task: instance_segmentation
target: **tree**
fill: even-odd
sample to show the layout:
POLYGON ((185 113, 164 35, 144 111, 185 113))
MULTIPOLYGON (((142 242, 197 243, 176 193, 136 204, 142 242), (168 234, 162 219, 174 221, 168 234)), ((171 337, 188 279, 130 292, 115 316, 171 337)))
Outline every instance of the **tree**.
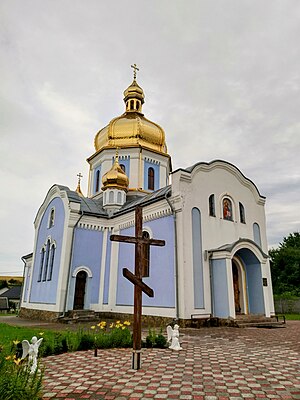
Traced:
POLYGON ((295 232, 288 235, 290 236, 284 238, 282 243, 280 243, 277 249, 273 249, 268 252, 271 258, 271 265, 273 289, 275 294, 288 294, 298 296, 300 296, 300 232, 295 232))

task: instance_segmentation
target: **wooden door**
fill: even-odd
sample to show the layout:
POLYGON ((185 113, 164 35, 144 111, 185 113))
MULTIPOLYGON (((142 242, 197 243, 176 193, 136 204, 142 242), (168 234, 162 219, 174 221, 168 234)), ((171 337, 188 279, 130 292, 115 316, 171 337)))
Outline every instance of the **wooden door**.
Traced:
POLYGON ((87 273, 84 271, 79 271, 76 277, 75 291, 74 300, 74 310, 79 310, 84 309, 84 300, 85 296, 86 284, 87 273))
POLYGON ((232 266, 233 284, 234 292, 235 310, 236 313, 240 313, 241 312, 240 297, 239 278, 239 271, 237 266, 233 261, 232 266))

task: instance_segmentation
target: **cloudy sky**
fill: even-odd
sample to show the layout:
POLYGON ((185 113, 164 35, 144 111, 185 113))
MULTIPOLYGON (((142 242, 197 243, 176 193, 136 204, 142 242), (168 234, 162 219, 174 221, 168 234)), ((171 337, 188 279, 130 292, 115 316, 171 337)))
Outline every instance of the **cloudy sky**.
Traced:
POLYGON ((143 109, 146 116, 163 126, 174 168, 187 167, 198 161, 226 160, 238 166, 244 174, 256 183, 261 193, 266 196, 267 232, 270 246, 276 246, 288 233, 300 230, 300 2, 291 0, 225 0, 221 1, 207 0, 119 0, 0 0, 0 40, 1 72, 0 99, 1 103, 0 158, 1 200, 0 209, 0 274, 21 273, 24 267, 20 257, 33 251, 34 234, 33 223, 37 211, 50 187, 55 183, 64 184, 75 190, 79 170, 84 175, 82 187, 86 193, 88 170, 87 157, 94 153, 93 140, 96 132, 124 110, 123 91, 132 81, 131 63, 137 63, 140 68, 138 81, 145 91, 146 99, 143 109))

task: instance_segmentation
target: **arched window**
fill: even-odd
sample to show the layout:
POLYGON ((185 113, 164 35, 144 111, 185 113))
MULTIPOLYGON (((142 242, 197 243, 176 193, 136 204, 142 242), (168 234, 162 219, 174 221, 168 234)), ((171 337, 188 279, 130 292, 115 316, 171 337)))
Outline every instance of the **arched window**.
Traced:
POLYGON ((115 192, 111 191, 109 193, 109 201, 108 199, 109 203, 113 203, 114 201, 114 193, 115 192))
POLYGON ((209 214, 210 216, 214 216, 214 217, 216 216, 215 211, 215 195, 213 194, 212 193, 209 197, 209 214))
POLYGON ((96 175, 95 191, 97 193, 99 190, 100 176, 100 172, 101 171, 97 170, 96 175))
POLYGON ((258 223, 254 223, 253 226, 253 235, 254 241, 257 245, 261 247, 261 241, 260 226, 259 227, 258 223))
POLYGON ((45 263, 43 272, 43 276, 42 280, 45 281, 46 281, 48 268, 49 263, 50 249, 50 239, 48 239, 46 249, 45 263))
POLYGON ((151 167, 149 167, 148 170, 148 190, 154 190, 154 177, 155 173, 153 168, 151 167))
POLYGON ((55 250, 55 246, 56 245, 52 244, 50 254, 50 261, 49 272, 48 279, 46 280, 50 281, 52 278, 53 268, 54 262, 55 250))
POLYGON ((233 220, 233 216, 232 203, 230 199, 228 198, 224 198, 223 201, 223 219, 232 221, 233 220))
POLYGON ((121 192, 118 192, 117 195, 117 203, 120 204, 122 203, 122 196, 121 192))
MULTIPOLYGON (((142 254, 142 276, 145 277, 149 277, 149 272, 150 254, 150 246, 146 244, 143 244, 142 254)), ((143 238, 150 239, 150 236, 148 232, 147 231, 143 231, 142 236, 143 238)))
POLYGON ((126 169, 124 164, 120 164, 121 169, 126 173, 126 169))
POLYGON ((134 100, 131 100, 130 103, 130 110, 134 110, 134 100))
POLYGON ((55 214, 55 210, 53 207, 50 212, 49 219, 48 228, 50 228, 54 226, 55 214))
POLYGON ((241 223, 245 223, 246 222, 245 219, 245 210, 243 204, 239 202, 239 207, 240 221, 241 223))
POLYGON ((38 281, 39 283, 42 279, 43 268, 45 256, 45 250, 46 249, 42 248, 41 255, 40 263, 40 267, 38 279, 38 281))

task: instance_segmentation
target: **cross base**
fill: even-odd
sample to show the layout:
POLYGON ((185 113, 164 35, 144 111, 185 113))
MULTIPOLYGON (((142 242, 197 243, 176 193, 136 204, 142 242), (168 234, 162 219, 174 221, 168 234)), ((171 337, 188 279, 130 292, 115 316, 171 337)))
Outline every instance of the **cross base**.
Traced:
POLYGON ((141 350, 133 350, 132 357, 132 369, 137 370, 141 368, 141 350))

